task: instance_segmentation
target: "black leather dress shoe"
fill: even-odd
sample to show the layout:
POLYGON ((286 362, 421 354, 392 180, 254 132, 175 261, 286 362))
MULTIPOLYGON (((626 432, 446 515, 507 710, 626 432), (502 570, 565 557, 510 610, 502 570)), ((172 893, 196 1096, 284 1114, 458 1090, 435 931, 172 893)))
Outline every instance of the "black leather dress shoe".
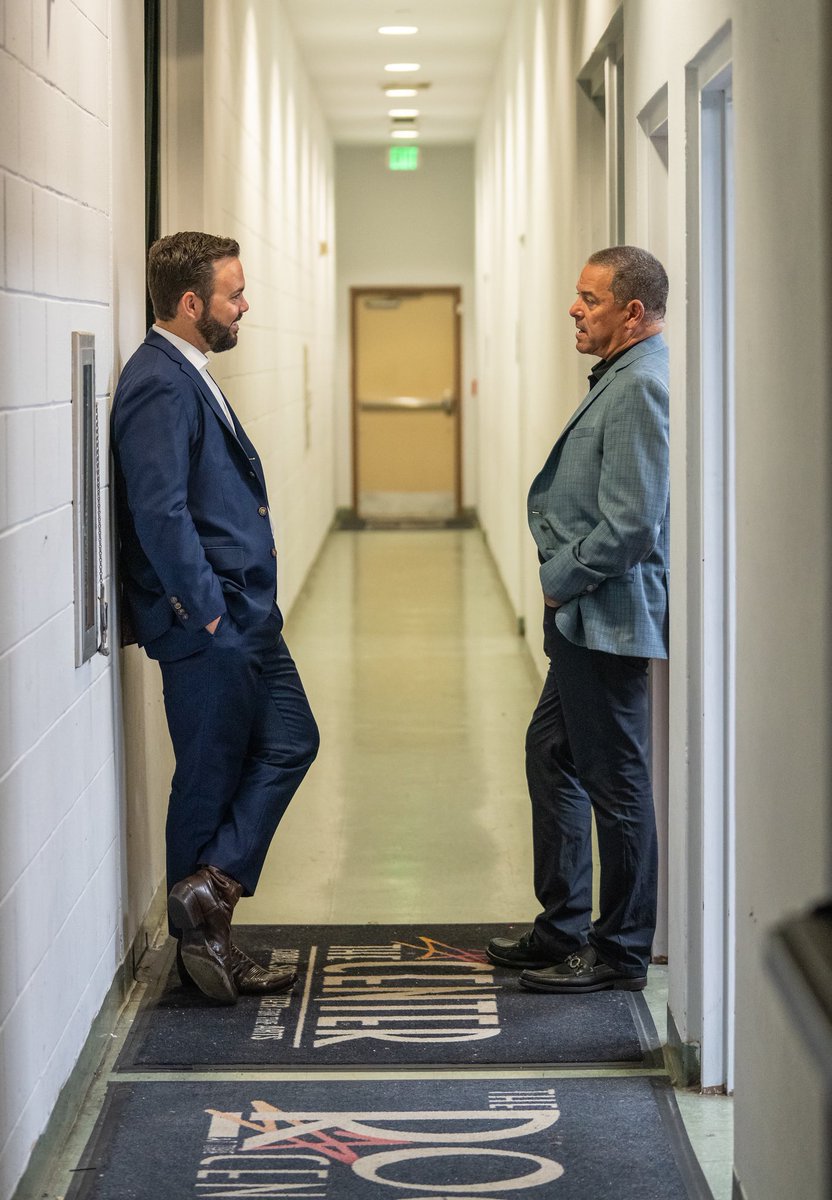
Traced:
POLYGON ((231 895, 240 886, 214 867, 204 867, 173 886, 168 899, 168 912, 172 925, 181 931, 181 957, 188 974, 203 994, 221 1004, 235 1004, 237 999, 237 988, 234 981, 230 931, 231 895))
MULTIPOLYGON (((231 947, 232 977, 239 995, 264 995, 275 994, 290 990, 299 977, 294 969, 270 970, 262 967, 251 959, 232 942, 231 947)), ((182 957, 181 943, 177 940, 176 964, 180 982, 184 989, 194 989, 198 986, 191 977, 182 957)))
POLYGON ((553 962, 551 954, 547 956, 535 943, 532 930, 515 940, 501 937, 492 938, 488 944, 486 954, 491 961, 499 965, 518 969, 549 967, 553 962))
POLYGON ((626 975, 600 961, 594 949, 588 946, 561 962, 543 969, 524 969, 519 981, 522 987, 529 990, 568 994, 578 994, 606 990, 622 990, 635 991, 642 990, 646 984, 646 976, 626 975))

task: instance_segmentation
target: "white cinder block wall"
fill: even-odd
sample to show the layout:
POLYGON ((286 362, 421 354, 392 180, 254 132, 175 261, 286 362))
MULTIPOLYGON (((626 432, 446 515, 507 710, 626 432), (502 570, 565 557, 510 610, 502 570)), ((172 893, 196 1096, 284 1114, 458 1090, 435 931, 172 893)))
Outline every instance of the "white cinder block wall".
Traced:
POLYGON ((204 219, 207 227, 239 239, 251 309, 244 319, 237 349, 215 359, 216 374, 263 458, 278 546, 278 597, 284 613, 290 609, 330 527, 335 505, 333 377, 335 330, 334 256, 335 252, 333 158, 331 142, 281 4, 270 0, 216 0, 205 4, 205 184, 204 219))
MULTIPOLYGON (((0 400, 0 580, 0 952, 0 1199, 10 1198, 163 876, 162 834, 170 760, 156 669, 133 648, 74 669, 70 367, 72 330, 95 332, 106 514, 109 507, 106 430, 109 399, 120 367, 144 335, 143 16, 135 0, 51 0, 50 4, 0 3, 0 214, 0 337, 5 382, 0 400), (124 669, 126 720, 123 733, 119 668, 124 669)), ((214 2, 205 4, 208 178, 198 182, 206 225, 240 237, 253 307, 237 355, 219 374, 263 454, 278 528, 282 603, 289 608, 326 533, 334 507, 332 372, 334 333, 332 151, 278 4, 214 2)))
MULTIPOLYGON (((74 661, 72 511, 71 330, 89 331, 96 336, 96 391, 104 430, 112 366, 109 68, 111 6, 104 0, 57 0, 49 5, 16 3, 0 6, 0 195, 4 213, 0 274, 0 360, 4 365, 0 410, 3 482, 0 488, 0 930, 0 1197, 10 1196, 113 979, 122 954, 120 808, 114 716, 114 659, 97 656, 77 670, 74 661)), ((106 438, 103 447, 105 510, 108 502, 106 438)))
MULTIPOLYGON (((649 237, 648 186, 638 115, 666 84, 669 119, 666 254, 670 277, 672 537, 671 706, 670 1012, 684 1040, 697 1042, 702 1005, 689 983, 688 956, 700 952, 689 940, 698 923, 690 880, 703 869, 697 854, 697 798, 690 793, 688 728, 699 719, 691 703, 690 676, 699 670, 697 620, 688 603, 689 582, 700 568, 697 500, 687 481, 688 462, 699 454, 684 406, 699 318, 689 299, 688 199, 692 188, 686 95, 689 66, 730 21, 734 76, 736 207, 737 783, 737 958, 736 1176, 746 1200, 776 1200, 785 1195, 826 1200, 827 1114, 819 1077, 765 966, 766 937, 774 924, 831 892, 829 633, 830 569, 829 285, 830 204, 828 143, 830 25, 826 0, 801 0, 792 8, 750 0, 687 0, 669 10, 662 0, 623 0, 626 237, 633 242, 649 237), (786 296, 799 298, 799 333, 773 315, 786 296)), ((481 383, 480 512, 506 585, 538 653, 539 583, 527 531, 505 514, 522 514, 529 481, 585 388, 585 362, 575 352, 568 310, 581 264, 600 240, 597 189, 603 170, 589 147, 590 114, 575 79, 606 33, 617 7, 613 0, 519 0, 477 145, 478 351, 481 383), (544 312, 553 344, 521 333, 544 312), (519 163, 535 163, 548 138, 551 171, 533 167, 524 183, 519 163)))

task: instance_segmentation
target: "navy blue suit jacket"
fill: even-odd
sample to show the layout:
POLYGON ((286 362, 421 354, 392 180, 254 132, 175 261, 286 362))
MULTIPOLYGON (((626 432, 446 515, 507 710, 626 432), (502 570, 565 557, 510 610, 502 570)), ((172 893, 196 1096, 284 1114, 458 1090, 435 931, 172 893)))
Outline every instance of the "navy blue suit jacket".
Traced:
POLYGON ((251 443, 236 420, 233 432, 202 375, 171 343, 152 330, 123 369, 115 394, 110 421, 124 592, 136 638, 152 658, 170 661, 197 652, 211 636, 203 626, 226 612, 242 628, 263 622, 273 609, 276 590, 276 554, 261 463, 251 443))

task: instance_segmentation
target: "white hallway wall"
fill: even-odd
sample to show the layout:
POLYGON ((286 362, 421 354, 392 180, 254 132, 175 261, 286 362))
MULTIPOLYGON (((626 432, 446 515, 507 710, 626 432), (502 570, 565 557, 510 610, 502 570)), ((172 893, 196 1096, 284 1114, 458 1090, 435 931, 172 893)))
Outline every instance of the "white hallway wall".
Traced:
MULTIPOLYGON (((671 294, 668 330, 672 362, 673 575, 671 737, 671 1010, 684 1039, 697 1041, 699 1015, 683 966, 689 932, 688 874, 702 867, 687 861, 690 823, 687 768, 689 709, 687 645, 692 631, 685 582, 699 567, 696 547, 688 548, 688 527, 697 516, 686 507, 687 435, 685 409, 688 312, 686 240, 686 67, 728 21, 732 22, 736 140, 738 656, 737 673, 737 985, 736 1172, 748 1200, 773 1200, 787 1194, 818 1200, 827 1195, 825 1110, 819 1080, 764 966, 765 938, 775 921, 812 903, 831 889, 829 618, 830 589, 828 404, 830 295, 825 275, 829 244, 828 88, 823 63, 830 50, 829 20, 822 0, 798 0, 797 8, 739 0, 699 0, 674 6, 672 21, 660 0, 624 0, 626 197, 628 238, 644 238, 647 191, 636 116, 666 83, 669 109, 668 254, 671 294), (787 296, 799 297, 800 336, 768 314, 787 296)), ((584 364, 574 352, 568 309, 596 221, 576 133, 582 100, 574 80, 606 30, 617 6, 608 0, 534 0, 517 4, 478 144, 478 358, 482 385, 480 437, 481 517, 517 613, 528 618, 535 651, 539 588, 532 547, 522 520, 527 486, 584 389, 584 364)))
MULTIPOLYGON (((4 214, 0 274, 4 376, 0 415, 4 482, 0 494, 0 576, 3 588, 0 625, 0 942, 0 1197, 10 1196, 112 982, 124 950, 124 838, 120 777, 117 658, 97 657, 75 669, 72 547, 71 330, 91 331, 96 335, 96 391, 104 431, 119 332, 131 323, 129 299, 117 311, 112 302, 114 275, 129 267, 130 243, 114 249, 113 198, 136 170, 112 152, 111 58, 123 68, 117 83, 123 135, 136 111, 134 83, 141 72, 141 14, 136 28, 134 5, 103 0, 57 0, 48 6, 17 3, 0 8, 0 192, 4 214)), ((105 513, 109 497, 106 432, 103 447, 105 513)))
POLYGON ((265 0, 209 0, 205 5, 205 159, 204 227, 230 234, 240 240, 249 304, 236 351, 216 358, 216 374, 261 455, 267 480, 278 549, 278 597, 284 613, 290 609, 330 527, 335 506, 334 411, 335 287, 334 169, 332 145, 280 2, 265 0))
MULTIPOLYGON (((75 670, 72 588, 70 330, 95 332, 104 464, 108 407, 119 369, 144 336, 143 14, 134 0, 54 0, 49 4, 0 4, 0 90, 5 108, 0 130, 0 300, 6 383, 0 401, 4 485, 0 490, 0 576, 4 593, 0 626, 0 1045, 0 1199, 10 1197, 162 880, 163 826, 170 765, 157 670, 133 647, 75 670), (125 679, 126 746, 122 744, 121 673, 125 679)), ((197 187, 208 225, 236 235, 244 246, 252 309, 239 350, 217 372, 263 455, 278 532, 282 604, 289 609, 324 537, 334 508, 332 373, 334 338, 332 151, 279 4, 215 0, 204 5, 207 48, 203 74, 210 159, 197 187)))

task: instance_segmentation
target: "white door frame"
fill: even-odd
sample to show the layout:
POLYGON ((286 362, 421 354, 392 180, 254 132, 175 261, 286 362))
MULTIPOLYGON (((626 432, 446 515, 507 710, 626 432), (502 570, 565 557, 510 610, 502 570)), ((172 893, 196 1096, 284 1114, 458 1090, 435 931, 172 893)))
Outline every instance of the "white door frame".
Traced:
MULTIPOLYGON (((665 84, 639 113, 638 120, 642 132, 637 145, 637 178, 645 182, 645 192, 637 212, 639 220, 638 244, 646 247, 666 266, 668 261, 668 88, 665 84)), ((657 918, 653 949, 654 961, 667 960, 669 950, 668 911, 669 823, 669 677, 670 665, 668 660, 653 660, 650 670, 651 742, 651 776, 656 817, 659 857, 657 918)))
POLYGON ((687 513, 689 713, 688 880, 687 1042, 698 1042, 701 1085, 708 1089, 733 1088, 734 938, 734 657, 735 653, 734 546, 733 196, 730 26, 725 28, 687 70, 688 180, 688 276, 687 513))

